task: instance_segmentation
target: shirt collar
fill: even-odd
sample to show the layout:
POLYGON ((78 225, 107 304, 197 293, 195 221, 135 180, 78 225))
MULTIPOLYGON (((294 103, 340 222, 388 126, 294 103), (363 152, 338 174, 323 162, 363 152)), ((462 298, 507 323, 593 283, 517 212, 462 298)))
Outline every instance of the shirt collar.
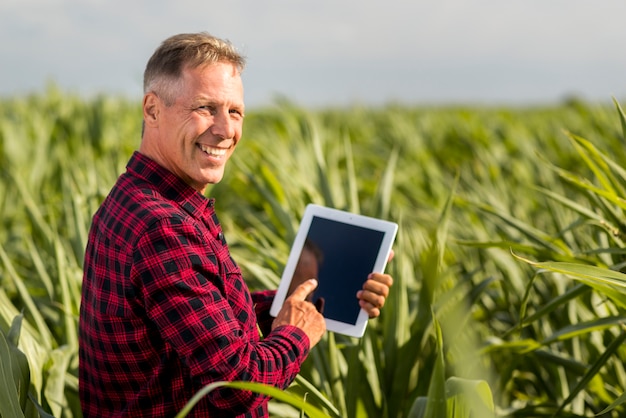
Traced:
POLYGON ((214 198, 207 198, 202 194, 190 186, 177 176, 157 163, 153 160, 137 151, 135 151, 132 156, 127 165, 127 170, 137 176, 147 181, 151 184, 166 198, 177 202, 183 209, 196 218, 200 218, 205 212, 208 207, 213 207, 214 203, 214 198))

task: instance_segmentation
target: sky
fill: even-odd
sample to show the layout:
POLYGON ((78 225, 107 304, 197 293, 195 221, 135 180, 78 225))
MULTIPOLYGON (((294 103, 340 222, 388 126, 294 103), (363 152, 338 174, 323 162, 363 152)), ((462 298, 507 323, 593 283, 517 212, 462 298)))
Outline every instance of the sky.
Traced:
POLYGON ((314 0, 237 0, 223 1, 171 0, 0 0, 0 97, 44 91, 51 83, 65 91, 88 96, 103 93, 142 99, 142 76, 146 61, 162 40, 175 33, 205 31, 231 41, 247 58, 248 64, 243 74, 247 107, 271 105, 280 97, 302 106, 383 105, 389 103, 424 104, 532 104, 554 103, 573 97, 600 103, 626 97, 626 0, 314 0))

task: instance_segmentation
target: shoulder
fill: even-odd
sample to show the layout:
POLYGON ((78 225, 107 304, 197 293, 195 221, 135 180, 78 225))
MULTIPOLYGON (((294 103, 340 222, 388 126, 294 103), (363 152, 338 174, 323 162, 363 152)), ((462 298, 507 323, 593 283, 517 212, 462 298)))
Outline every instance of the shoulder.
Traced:
POLYGON ((141 235, 146 231, 161 224, 179 224, 184 222, 189 215, 174 202, 166 198, 159 192, 157 187, 144 180, 131 176, 125 173, 118 180, 94 216, 94 225, 105 231, 111 236, 120 236, 128 242, 141 235))

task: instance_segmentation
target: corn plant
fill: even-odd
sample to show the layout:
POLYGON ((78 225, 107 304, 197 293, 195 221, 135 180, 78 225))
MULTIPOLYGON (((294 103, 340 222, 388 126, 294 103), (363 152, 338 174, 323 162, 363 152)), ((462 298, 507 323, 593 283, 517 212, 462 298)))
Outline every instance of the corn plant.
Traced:
MULTIPOLYGON (((528 220, 506 214, 484 204, 476 205, 495 218, 503 240, 470 244, 485 247, 507 249, 519 260, 537 270, 527 282, 515 321, 511 321, 511 327, 492 340, 485 350, 494 354, 501 364, 499 371, 501 390, 516 388, 507 401, 514 406, 518 416, 584 416, 589 413, 605 416, 621 416, 624 412, 623 404, 626 376, 623 365, 626 353, 623 348, 626 293, 626 277, 620 272, 624 265, 623 224, 625 204, 623 198, 626 187, 626 174, 621 165, 600 151, 591 142, 571 133, 566 133, 581 162, 576 170, 567 170, 542 158, 549 170, 557 174, 563 184, 538 185, 534 190, 546 199, 541 207, 553 221, 540 230, 528 220), (549 273, 553 280, 544 280, 549 273)), ((624 115, 616 102, 622 128, 626 125, 624 115)))
MULTIPOLYGON (((620 288, 594 288, 582 267, 620 272, 624 269, 623 231, 624 161, 620 161, 624 137, 611 109, 573 100, 558 106, 523 108, 414 107, 394 105, 372 109, 362 107, 308 111, 285 102, 273 107, 248 112, 244 136, 222 182, 210 188, 231 249, 252 289, 276 288, 305 204, 312 202, 399 222, 400 228, 394 249, 396 257, 387 267, 396 281, 380 318, 371 321, 363 339, 328 334, 311 354, 291 388, 270 404, 272 416, 300 416, 303 411, 349 417, 472 416, 466 404, 475 412, 484 407, 497 416, 582 416, 593 413, 617 416, 624 412, 623 307, 617 302, 620 288)), ((77 358, 77 327, 83 256, 90 219, 141 139, 141 110, 138 102, 103 96, 87 100, 64 94, 52 87, 44 94, 0 100, 0 383, 0 416, 79 417, 77 358)))

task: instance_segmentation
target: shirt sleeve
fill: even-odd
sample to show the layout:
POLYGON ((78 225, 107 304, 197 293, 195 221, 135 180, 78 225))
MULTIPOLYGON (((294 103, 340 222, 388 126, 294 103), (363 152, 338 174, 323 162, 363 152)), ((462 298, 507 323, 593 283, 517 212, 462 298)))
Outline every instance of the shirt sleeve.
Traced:
POLYGON ((252 297, 258 322, 259 328, 263 336, 267 336, 270 332, 273 321, 275 318, 271 316, 269 312, 275 296, 276 292, 275 290, 268 290, 264 291, 252 292, 252 297))
MULTIPOLYGON (((139 240, 134 255, 134 276, 148 318, 160 332, 161 338, 169 344, 180 359, 189 369, 198 390, 207 384, 218 381, 254 381, 284 389, 293 381, 309 351, 309 340, 301 329, 291 326, 280 327, 269 333, 261 340, 237 319, 231 304, 244 302, 225 298, 224 294, 226 275, 221 271, 217 258, 194 225, 175 219, 163 219, 151 227, 139 240)), ((251 409, 266 401, 265 397, 245 391, 224 389, 212 391, 207 397, 216 408, 243 411, 251 409)), ((246 288, 242 293, 248 296, 247 303, 253 303, 246 288)))

